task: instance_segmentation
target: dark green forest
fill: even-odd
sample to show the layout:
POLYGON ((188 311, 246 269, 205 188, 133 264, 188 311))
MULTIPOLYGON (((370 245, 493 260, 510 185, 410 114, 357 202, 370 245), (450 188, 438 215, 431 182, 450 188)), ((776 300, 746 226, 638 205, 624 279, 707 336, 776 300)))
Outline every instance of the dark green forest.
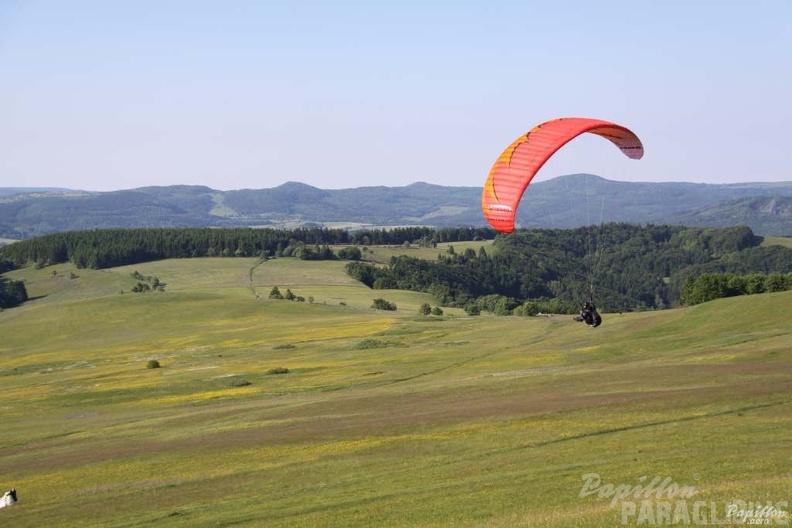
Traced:
MULTIPOLYGON (((0 309, 10 308, 19 305, 28 300, 28 296, 27 291, 23 282, 10 280, 0 275, 0 309)), ((7 260, 0 259, 0 274, 14 269, 14 264, 7 260)))
MULTIPOLYGON (((441 306, 463 307, 470 313, 488 311, 499 314, 576 311, 581 300, 594 300, 604 312, 667 308, 727 296, 791 288, 792 249, 779 246, 760 246, 761 240, 748 227, 710 228, 614 223, 575 229, 546 229, 522 230, 495 237, 495 232, 486 228, 454 228, 436 229, 417 227, 353 231, 322 228, 280 229, 212 228, 100 230, 59 233, 21 241, 0 248, 0 257, 6 268, 31 265, 39 267, 72 261, 79 268, 105 268, 170 258, 190 258, 210 256, 267 258, 289 256, 308 260, 347 259, 346 273, 373 289, 403 289, 431 293, 441 306), (405 256, 394 257, 386 266, 365 261, 359 247, 410 243, 431 247, 443 241, 453 244, 434 261, 405 256), (491 249, 454 251, 453 242, 494 239, 491 249), (330 246, 345 246, 336 253, 330 246)), ((4 297, 17 304, 25 300, 24 285, 5 280, 0 283, 4 297)))
POLYGON ((348 274, 375 289, 404 289, 432 293, 442 306, 470 307, 475 304, 479 309, 501 314, 513 312, 518 308, 532 312, 574 312, 582 300, 593 299, 604 311, 622 311, 669 308, 681 304, 685 285, 706 273, 792 273, 792 249, 778 246, 758 247, 761 240, 747 227, 701 229, 672 226, 637 226, 629 224, 606 224, 601 226, 567 230, 522 230, 496 237, 491 253, 469 249, 459 253, 451 250, 434 262, 404 256, 394 257, 385 267, 363 262, 347 263, 348 274))
POLYGON ((792 289, 792 273, 785 273, 774 272, 770 273, 755 273, 745 274, 723 273, 706 273, 694 279, 687 279, 681 297, 682 304, 694 305, 716 299, 735 296, 786 291, 792 289))

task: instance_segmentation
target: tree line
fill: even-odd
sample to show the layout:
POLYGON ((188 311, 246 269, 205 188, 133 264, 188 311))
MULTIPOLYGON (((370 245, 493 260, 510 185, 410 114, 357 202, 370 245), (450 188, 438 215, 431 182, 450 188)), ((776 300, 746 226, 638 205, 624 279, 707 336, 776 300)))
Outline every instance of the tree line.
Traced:
POLYGON ((705 273, 694 279, 690 277, 686 282, 681 297, 681 302, 690 305, 698 304, 716 299, 735 296, 777 292, 792 290, 792 273, 771 272, 773 273, 755 273, 745 274, 723 273, 705 273))
MULTIPOLYGON (((21 241, 0 248, 0 262, 4 262, 5 270, 24 265, 45 266, 69 261, 79 268, 106 268, 168 258, 289 256, 307 260, 342 258, 349 261, 346 273, 373 289, 401 289, 432 293, 440 306, 463 307, 471 313, 485 311, 500 314, 572 313, 582 300, 594 300, 603 311, 619 311, 666 308, 713 296, 704 282, 695 281, 706 274, 792 274, 792 249, 779 246, 760 246, 761 239, 746 227, 704 229, 678 226, 613 223, 574 229, 545 229, 523 230, 495 237, 495 231, 482 228, 449 228, 436 230, 420 227, 350 231, 340 229, 304 228, 291 230, 250 228, 120 229, 59 233, 21 241), (453 243, 436 260, 424 260, 408 256, 396 256, 385 266, 363 261, 362 245, 401 245, 406 242, 434 248, 440 242, 453 243), (453 242, 490 239, 496 237, 490 249, 455 251, 453 242), (332 245, 345 245, 336 253, 332 245)), ((0 295, 5 295, 7 305, 25 299, 24 284, 6 280, 0 282, 0 295)), ((732 276, 728 292, 755 291, 757 278, 740 290, 732 276)), ((764 291, 773 291, 772 281, 763 283, 764 291)))
POLYGON ((605 311, 621 311, 668 308, 684 302, 683 290, 688 282, 705 273, 792 273, 792 249, 778 246, 760 247, 760 240, 746 227, 707 229, 672 226, 644 226, 617 223, 567 230, 522 230, 495 238, 491 255, 484 249, 455 252, 452 247, 436 261, 428 261, 406 256, 393 257, 386 267, 363 262, 351 262, 345 267, 349 275, 374 289, 396 288, 431 293, 442 306, 473 307, 499 314, 520 313, 531 315, 541 312, 570 313, 577 311, 581 300, 593 300, 605 311))
POLYGON ((28 300, 28 294, 24 282, 20 281, 12 280, 5 278, 1 274, 14 269, 15 265, 11 261, 0 259, 0 309, 10 308, 19 305, 28 300))
POLYGON ((100 269, 170 258, 223 257, 237 257, 291 255, 307 259, 333 258, 325 248, 330 245, 396 245, 414 241, 429 245, 450 241, 464 241, 494 237, 494 231, 481 228, 447 228, 438 230, 422 227, 405 227, 392 229, 373 229, 353 231, 324 228, 301 228, 290 230, 267 228, 260 229, 246 228, 217 229, 211 228, 114 229, 67 232, 52 234, 13 243, 0 248, 0 257, 18 266, 35 265, 41 267, 70 261, 78 268, 100 269))

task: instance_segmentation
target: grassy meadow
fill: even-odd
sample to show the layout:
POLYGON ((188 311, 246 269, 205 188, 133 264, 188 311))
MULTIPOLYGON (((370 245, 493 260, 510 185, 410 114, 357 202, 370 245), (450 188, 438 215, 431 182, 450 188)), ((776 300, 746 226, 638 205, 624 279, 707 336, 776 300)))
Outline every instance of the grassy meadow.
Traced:
POLYGON ((774 245, 778 245, 786 247, 792 247, 792 237, 768 236, 764 236, 763 240, 761 245, 766 246, 774 245))
MULTIPOLYGON (((792 292, 724 299, 685 309, 605 315, 603 326, 593 330, 566 317, 467 317, 462 310, 445 309, 445 316, 417 316, 421 303, 436 304, 430 296, 411 292, 370 290, 344 275, 342 262, 206 258, 163 261, 105 270, 78 270, 68 265, 13 271, 7 276, 25 280, 32 301, 0 314, 0 490, 17 487, 20 503, 0 511, 0 526, 19 527, 379 526, 546 527, 672 524, 663 512, 667 504, 682 516, 679 498, 658 495, 636 501, 645 517, 629 514, 634 498, 616 500, 605 486, 646 484, 657 476, 696 490, 683 504, 694 525, 693 502, 703 500, 706 522, 725 520, 729 502, 776 504, 792 499, 792 402, 792 292), (165 292, 131 293, 133 271, 158 278, 167 285, 165 292), (269 300, 271 287, 287 288, 313 302, 269 300), (377 296, 395 303, 399 310, 390 313, 369 308, 377 296), (585 475, 596 473, 602 481, 598 492, 584 494, 585 475), (162 368, 146 368, 155 359, 162 368)), ((371 248, 385 260, 396 248, 371 248)))
POLYGON ((366 260, 380 263, 387 264, 393 256, 405 255, 421 259, 433 260, 437 259, 438 255, 446 255, 452 246, 455 253, 461 254, 467 249, 472 249, 478 253, 479 249, 484 248, 489 254, 493 254, 493 240, 484 240, 482 241, 473 241, 451 242, 438 243, 436 248, 420 247, 415 245, 405 246, 375 246, 367 247, 364 252, 364 256, 366 260))

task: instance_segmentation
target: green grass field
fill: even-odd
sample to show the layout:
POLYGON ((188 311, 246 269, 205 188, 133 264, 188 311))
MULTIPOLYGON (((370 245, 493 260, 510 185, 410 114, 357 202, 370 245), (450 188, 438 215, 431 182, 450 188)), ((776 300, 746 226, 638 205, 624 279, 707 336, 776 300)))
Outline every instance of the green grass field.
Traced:
POLYGON ((490 254, 494 254, 493 243, 492 239, 482 241, 468 241, 448 243, 438 243, 436 248, 421 247, 416 245, 404 246, 376 246, 366 247, 363 252, 363 256, 364 260, 385 264, 389 263, 392 257, 404 255, 416 258, 428 260, 436 260, 439 255, 447 255, 452 246, 455 253, 461 254, 468 248, 472 249, 478 253, 479 249, 483 248, 490 254))
POLYGON ((678 525, 693 525, 725 520, 729 502, 788 504, 792 482, 792 325, 788 319, 792 292, 726 299, 680 310, 604 315, 604 326, 592 330, 565 317, 471 317, 450 308, 442 317, 417 315, 418 306, 432 297, 403 291, 372 291, 345 276, 342 262, 305 262, 292 259, 191 259, 163 261, 106 270, 77 270, 67 265, 14 271, 7 276, 25 280, 32 301, 0 314, 0 490, 17 487, 20 503, 0 511, 0 527, 255 526, 461 526, 465 527, 670 525, 675 511, 678 525), (692 498, 655 494, 646 499, 614 499, 607 486, 646 484, 657 476, 696 490, 692 498), (165 293, 131 294, 134 270, 167 283, 165 293), (273 285, 314 300, 310 303, 267 299, 273 285), (585 474, 597 473, 603 485, 595 493, 582 493, 585 474), (396 303, 399 310, 390 313, 369 308, 377 296, 396 303), (160 369, 145 368, 152 358, 160 362, 160 369), (279 366, 290 370, 285 374, 268 373, 279 366))
POLYGON ((786 247, 792 247, 792 237, 765 236, 763 237, 762 246, 778 245, 786 247))

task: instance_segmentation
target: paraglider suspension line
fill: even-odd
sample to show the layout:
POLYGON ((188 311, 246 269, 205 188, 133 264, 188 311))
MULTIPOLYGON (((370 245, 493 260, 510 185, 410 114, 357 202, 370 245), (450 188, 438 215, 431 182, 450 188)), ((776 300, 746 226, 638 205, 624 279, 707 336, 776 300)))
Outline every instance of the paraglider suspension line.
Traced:
POLYGON ((595 297, 595 278, 601 263, 603 256, 603 252, 600 246, 600 241, 602 237, 604 213, 605 193, 602 192, 600 213, 598 222, 596 223, 597 227, 596 236, 592 242, 592 236, 593 226, 591 220, 591 214, 589 194, 588 175, 584 176, 587 218, 587 249, 589 265, 588 268, 589 298, 593 304, 595 297))

